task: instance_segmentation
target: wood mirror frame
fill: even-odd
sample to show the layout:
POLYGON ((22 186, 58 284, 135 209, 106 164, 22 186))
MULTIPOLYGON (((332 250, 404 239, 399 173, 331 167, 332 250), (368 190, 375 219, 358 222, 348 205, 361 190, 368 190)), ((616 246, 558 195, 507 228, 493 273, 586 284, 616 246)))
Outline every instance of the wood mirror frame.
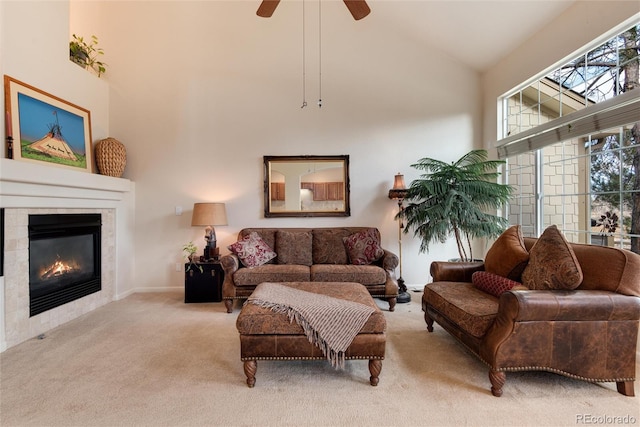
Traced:
POLYGON ((305 155, 301 156, 264 156, 264 205, 265 217, 325 217, 350 216, 349 163, 349 155, 332 155, 326 156, 305 155))

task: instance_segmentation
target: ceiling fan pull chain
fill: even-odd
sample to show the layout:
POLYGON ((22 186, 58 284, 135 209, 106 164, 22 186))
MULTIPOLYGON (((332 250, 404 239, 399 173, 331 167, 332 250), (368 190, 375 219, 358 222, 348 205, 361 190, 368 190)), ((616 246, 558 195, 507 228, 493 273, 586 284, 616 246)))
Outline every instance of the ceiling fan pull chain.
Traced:
POLYGON ((305 46, 305 0, 302 0, 302 81, 302 90, 303 100, 301 108, 305 108, 307 106, 306 97, 306 58, 305 51, 306 53, 305 46))
POLYGON ((322 23, 321 4, 321 0, 318 0, 318 5, 319 27, 319 71, 318 69, 319 75, 319 92, 318 107, 321 108, 322 106, 322 23))

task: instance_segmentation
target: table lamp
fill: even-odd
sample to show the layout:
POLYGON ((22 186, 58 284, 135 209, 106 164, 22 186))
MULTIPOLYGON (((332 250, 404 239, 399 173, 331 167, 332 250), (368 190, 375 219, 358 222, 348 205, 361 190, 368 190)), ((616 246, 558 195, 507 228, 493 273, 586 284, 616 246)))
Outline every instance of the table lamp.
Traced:
POLYGON ((205 238, 206 244, 204 250, 204 260, 207 261, 213 259, 217 259, 219 255, 219 249, 217 246, 217 242, 214 225, 227 225, 227 219, 225 203, 194 203, 191 226, 205 226, 205 238))

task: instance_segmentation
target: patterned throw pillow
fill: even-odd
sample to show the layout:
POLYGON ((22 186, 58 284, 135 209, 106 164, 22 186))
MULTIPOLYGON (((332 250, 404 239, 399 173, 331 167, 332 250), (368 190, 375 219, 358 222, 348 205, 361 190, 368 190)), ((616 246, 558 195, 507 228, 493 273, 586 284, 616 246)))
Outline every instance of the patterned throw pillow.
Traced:
POLYGON ((521 230, 520 225, 515 225, 503 232, 493 244, 485 256, 485 271, 514 280, 520 280, 521 275, 529 260, 529 253, 525 246, 521 230))
POLYGON ((370 228, 351 235, 347 237, 343 238, 344 245, 347 251, 350 260, 353 265, 367 265, 379 259, 384 255, 384 250, 380 247, 379 236, 375 228, 370 228))
POLYGON ((264 264, 277 256, 277 255, 262 239, 256 232, 251 232, 249 235, 233 244, 228 246, 227 249, 237 256, 246 267, 256 267, 264 264))
POLYGON ((582 270, 573 250, 565 238, 554 224, 546 229, 531 249, 529 262, 522 275, 522 283, 530 289, 544 290, 549 289, 560 289, 571 290, 576 288, 582 283, 583 277, 582 270))
POLYGON ((502 293, 510 290, 516 286, 521 285, 520 283, 492 273, 484 271, 477 271, 472 274, 472 282, 475 287, 498 298, 502 293))

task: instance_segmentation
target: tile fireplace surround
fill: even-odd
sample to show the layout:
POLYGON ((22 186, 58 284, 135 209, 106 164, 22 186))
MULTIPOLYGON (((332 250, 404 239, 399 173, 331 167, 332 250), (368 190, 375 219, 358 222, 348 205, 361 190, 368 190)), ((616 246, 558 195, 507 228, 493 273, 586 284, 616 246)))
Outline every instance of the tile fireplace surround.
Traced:
POLYGON ((5 208, 4 253, 4 277, 0 277, 0 352, 61 325, 99 307, 129 294, 132 290, 125 287, 131 283, 131 263, 132 243, 127 241, 133 218, 134 184, 127 179, 115 178, 44 165, 5 159, 0 159, 0 207, 5 208), (102 290, 29 318, 28 215, 52 213, 100 213, 102 218, 101 275, 102 290))

